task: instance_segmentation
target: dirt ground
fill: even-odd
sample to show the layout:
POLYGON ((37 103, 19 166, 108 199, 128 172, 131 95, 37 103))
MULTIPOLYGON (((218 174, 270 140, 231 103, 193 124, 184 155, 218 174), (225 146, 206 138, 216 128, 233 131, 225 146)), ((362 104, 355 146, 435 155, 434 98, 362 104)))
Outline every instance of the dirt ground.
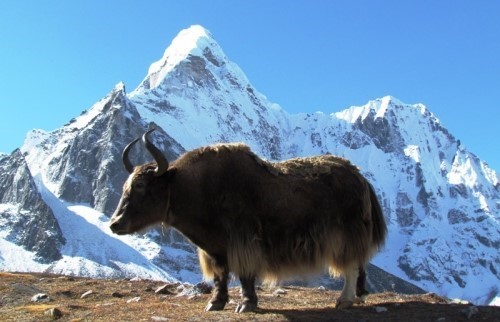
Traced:
POLYGON ((351 308, 343 310, 335 310, 335 302, 341 292, 312 288, 294 287, 258 288, 259 308, 255 313, 235 314, 234 310, 239 300, 239 288, 230 288, 231 300, 222 312, 204 312, 204 308, 211 295, 200 293, 198 288, 174 284, 167 285, 160 281, 119 279, 120 280, 102 280, 42 274, 0 273, 0 321, 194 321, 439 321, 500 321, 500 307, 478 306, 461 303, 451 303, 435 294, 407 295, 392 293, 370 294, 364 303, 356 304, 351 308), (38 296, 38 301, 33 301, 36 294, 46 294, 38 296), (158 291, 159 287, 166 286, 163 291, 158 291))

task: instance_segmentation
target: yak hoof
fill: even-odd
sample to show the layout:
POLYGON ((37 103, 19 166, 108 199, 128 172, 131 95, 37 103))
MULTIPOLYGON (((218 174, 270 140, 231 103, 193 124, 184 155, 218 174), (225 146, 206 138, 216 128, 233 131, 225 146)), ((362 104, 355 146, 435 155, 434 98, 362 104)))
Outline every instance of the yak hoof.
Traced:
POLYGON ((355 300, 355 304, 365 303, 366 301, 366 299, 368 294, 364 294, 364 295, 359 296, 361 297, 356 297, 355 300))
POLYGON ((219 311, 224 309, 226 302, 224 301, 216 301, 212 302, 209 302, 205 308, 205 311, 219 311))
POLYGON ((239 303, 235 310, 236 313, 252 312, 256 310, 257 306, 257 303, 251 302, 244 302, 240 304, 239 303))
POLYGON ((336 304, 336 309, 346 309, 352 307, 354 303, 352 302, 354 301, 346 300, 339 299, 336 304))

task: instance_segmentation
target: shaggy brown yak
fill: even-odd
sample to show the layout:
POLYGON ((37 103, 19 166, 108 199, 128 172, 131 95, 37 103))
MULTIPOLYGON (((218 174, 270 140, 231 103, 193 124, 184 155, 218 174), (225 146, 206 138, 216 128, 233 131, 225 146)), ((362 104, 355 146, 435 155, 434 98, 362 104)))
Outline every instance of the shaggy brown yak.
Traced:
POLYGON ((371 185, 349 161, 330 155, 294 159, 273 163, 262 160, 243 144, 220 144, 189 151, 170 164, 160 151, 147 139, 151 129, 141 137, 156 162, 134 167, 128 157, 130 149, 139 139, 134 140, 123 151, 123 162, 130 175, 123 188, 123 194, 111 221, 110 229, 117 234, 130 234, 157 223, 162 223, 178 230, 198 247, 200 264, 205 278, 213 279, 215 286, 213 295, 205 310, 222 310, 228 301, 227 277, 231 271, 240 278, 242 290, 242 301, 235 312, 254 311, 258 304, 254 285, 257 278, 272 282, 292 275, 316 273, 328 268, 332 275, 343 275, 345 279, 343 290, 336 304, 338 308, 346 308, 352 305, 356 297, 364 294, 364 267, 384 242, 387 229, 379 203, 371 185))

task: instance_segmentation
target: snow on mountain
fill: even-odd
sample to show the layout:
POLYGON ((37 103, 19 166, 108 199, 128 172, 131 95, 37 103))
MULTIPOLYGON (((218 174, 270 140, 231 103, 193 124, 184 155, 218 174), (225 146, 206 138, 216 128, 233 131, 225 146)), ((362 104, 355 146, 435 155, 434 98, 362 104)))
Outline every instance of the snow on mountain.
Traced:
MULTIPOLYGON (((21 177, 31 176, 34 183, 30 189, 39 194, 59 224, 61 241, 56 247, 62 256, 46 264, 31 256, 33 249, 5 236, 12 230, 14 213, 27 213, 45 217, 21 205, 22 194, 5 193, 0 205, 0 270, 19 270, 12 252, 21 252, 29 270, 96 276, 136 276, 194 281, 200 278, 194 249, 176 232, 155 230, 145 235, 118 237, 110 234, 107 222, 121 195, 121 187, 127 175, 121 163, 121 151, 126 144, 152 126, 158 127, 153 139, 171 160, 187 150, 214 142, 244 141, 258 154, 271 160, 326 153, 341 155, 358 165, 376 188, 389 226, 389 236, 385 247, 372 261, 382 269, 423 288, 446 296, 463 298, 478 303, 487 303, 499 296, 500 188, 497 173, 473 154, 441 124, 437 117, 421 104, 409 105, 389 96, 331 114, 320 113, 291 115, 256 90, 239 67, 228 59, 211 34, 201 26, 193 26, 179 33, 160 60, 152 64, 145 78, 129 95, 121 82, 105 97, 61 128, 51 132, 36 130, 30 132, 17 158, 28 164, 21 177)), ((138 144, 131 153, 134 163, 145 162, 148 155, 138 144)), ((0 173, 0 180, 18 182, 12 178, 0 173)), ((0 161, 6 166, 13 161, 0 161)))

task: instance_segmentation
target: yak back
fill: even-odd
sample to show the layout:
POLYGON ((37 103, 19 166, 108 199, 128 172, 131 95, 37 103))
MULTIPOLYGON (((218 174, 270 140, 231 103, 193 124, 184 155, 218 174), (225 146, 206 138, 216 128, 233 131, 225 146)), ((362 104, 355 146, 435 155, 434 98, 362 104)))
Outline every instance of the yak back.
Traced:
POLYGON ((329 154, 311 157, 294 158, 279 162, 272 162, 262 159, 253 152, 248 146, 243 143, 223 143, 202 147, 188 152, 176 161, 175 167, 180 167, 195 163, 199 161, 204 162, 211 155, 216 155, 220 158, 240 159, 243 155, 250 157, 259 165, 275 176, 283 175, 304 176, 302 177, 315 176, 331 173, 333 167, 343 167, 354 173, 358 173, 359 169, 355 166, 351 164, 349 160, 329 154))

